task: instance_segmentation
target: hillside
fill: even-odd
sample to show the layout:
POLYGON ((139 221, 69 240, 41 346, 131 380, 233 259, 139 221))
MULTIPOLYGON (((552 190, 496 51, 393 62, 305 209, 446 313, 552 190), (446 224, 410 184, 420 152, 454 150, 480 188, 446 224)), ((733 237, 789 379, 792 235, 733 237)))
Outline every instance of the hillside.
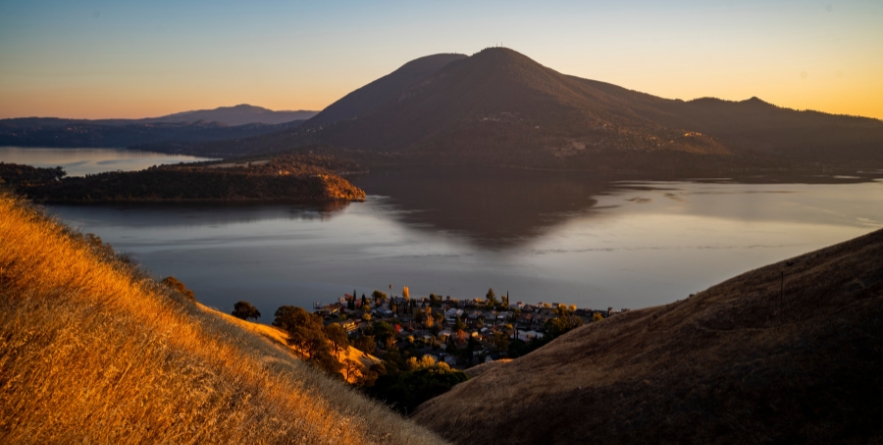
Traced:
POLYGON ((869 235, 742 274, 679 302, 617 315, 575 330, 528 355, 506 363, 492 365, 472 379, 421 405, 412 419, 457 443, 533 444, 538 443, 875 443, 883 440, 882 407, 883 386, 883 229, 869 235), (783 297, 781 274, 785 272, 783 297))
POLYGON ((5 444, 26 443, 186 443, 443 444, 431 433, 396 415, 298 359, 281 346, 187 300, 114 255, 108 247, 73 232, 5 193, 0 196, 0 346, 0 442, 5 444))
POLYGON ((344 120, 366 115, 383 105, 391 99, 397 97, 409 88, 423 81, 437 72, 449 63, 467 56, 459 54, 437 54, 416 59, 407 63, 395 71, 372 82, 348 94, 344 97, 330 105, 309 120, 311 126, 325 125, 344 120))
POLYGON ((693 174, 730 174, 746 171, 818 168, 817 161, 837 166, 883 165, 883 121, 780 108, 754 98, 742 102, 702 99, 687 102, 661 98, 602 82, 562 74, 507 48, 489 48, 470 56, 438 55, 419 59, 351 93, 297 128, 230 144, 206 144, 188 149, 190 153, 253 153, 320 144, 372 153, 397 153, 410 162, 429 164, 472 164, 577 170, 615 174, 634 172, 684 177, 693 174))

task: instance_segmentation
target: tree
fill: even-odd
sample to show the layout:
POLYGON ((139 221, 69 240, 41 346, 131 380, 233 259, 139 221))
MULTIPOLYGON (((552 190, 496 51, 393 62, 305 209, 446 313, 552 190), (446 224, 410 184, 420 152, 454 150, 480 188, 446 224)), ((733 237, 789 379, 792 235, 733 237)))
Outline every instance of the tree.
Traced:
POLYGON ((374 336, 370 335, 363 335, 353 340, 353 346, 357 349, 368 354, 373 354, 376 348, 376 340, 374 336))
POLYGON ((465 330, 468 326, 464 323, 459 315, 457 315, 454 327, 455 330, 465 330))
POLYGON ((337 358, 331 354, 329 348, 325 347, 326 348, 321 348, 311 357, 309 361, 320 368, 326 371, 330 375, 337 378, 343 378, 341 371, 343 366, 337 358))
POLYGON ((432 328, 434 325, 434 318, 432 312, 431 307, 427 307, 426 309, 425 307, 424 326, 427 328, 432 328))
POLYGON ((253 306, 247 301, 240 301, 235 303, 232 315, 236 317, 244 320, 253 319, 256 321, 261 317, 261 314, 257 308, 253 306))
MULTIPOLYGON (((170 276, 163 279, 161 283, 165 285, 174 291, 178 292, 183 296, 190 300, 195 301, 195 296, 194 292, 186 287, 183 283, 178 280, 173 276, 170 276)), ((98 238, 98 242, 101 243, 100 238, 98 238)))
POLYGON ((498 303, 497 298, 496 300, 496 295, 492 288, 489 288, 489 289, 486 295, 487 302, 487 306, 489 307, 493 307, 497 305, 498 303))
POLYGON ((363 372, 364 366, 356 360, 346 360, 344 366, 343 370, 345 375, 345 380, 349 382, 357 382, 359 377, 363 376, 363 372))
POLYGON ((381 306, 382 303, 388 298, 387 294, 378 290, 376 290, 372 292, 372 298, 373 298, 375 302, 375 306, 381 306))
POLYGON ((508 335, 504 332, 495 332, 494 335, 494 345, 497 351, 500 352, 508 351, 509 343, 509 339, 508 335))
POLYGON ((346 348, 349 344, 349 338, 347 333, 339 323, 332 323, 324 327, 325 335, 332 344, 336 353, 339 353, 340 348, 346 348))
POLYGON ((302 308, 294 306, 282 306, 276 311, 273 325, 281 328, 288 332, 289 336, 288 344, 296 347, 309 359, 316 358, 323 349, 327 349, 327 338, 324 331, 324 327, 320 317, 308 312, 302 308))
POLYGON ((593 314, 592 321, 594 322, 603 320, 604 318, 602 314, 598 312, 596 312, 593 314))
POLYGON ((546 321, 545 326, 548 335, 551 335, 557 337, 571 330, 583 325, 583 321, 581 318, 574 315, 565 315, 553 318, 546 321))
POLYGON ((395 337, 396 332, 394 327, 388 323, 381 321, 373 324, 370 334, 374 336, 378 340, 385 343, 387 339, 391 337, 395 337))

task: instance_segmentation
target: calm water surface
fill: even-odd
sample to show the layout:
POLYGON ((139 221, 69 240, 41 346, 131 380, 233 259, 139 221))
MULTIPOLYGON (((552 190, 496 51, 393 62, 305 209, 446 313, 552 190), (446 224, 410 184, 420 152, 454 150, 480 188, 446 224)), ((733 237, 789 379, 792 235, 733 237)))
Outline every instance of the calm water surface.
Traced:
POLYGON ((52 206, 49 211, 82 231, 96 233, 118 250, 129 253, 156 277, 174 275, 194 290, 199 300, 228 312, 237 300, 249 300, 268 316, 284 303, 309 307, 315 301, 331 301, 346 292, 410 288, 412 295, 442 294, 460 298, 481 296, 492 286, 498 294, 509 292, 511 300, 572 303, 582 307, 644 307, 672 302, 745 271, 883 228, 883 183, 839 184, 762 184, 657 182, 590 184, 575 178, 508 176, 504 178, 441 178, 430 175, 376 175, 356 181, 370 193, 366 202, 325 209, 281 205, 249 207, 190 206, 156 207, 118 206, 94 207, 52 206))
POLYGON ((60 166, 66 171, 68 176, 81 176, 115 170, 130 171, 141 170, 156 165, 208 160, 209 159, 183 155, 174 155, 142 151, 109 148, 105 149, 87 148, 64 148, 0 147, 0 162, 32 165, 37 167, 52 168, 60 166))

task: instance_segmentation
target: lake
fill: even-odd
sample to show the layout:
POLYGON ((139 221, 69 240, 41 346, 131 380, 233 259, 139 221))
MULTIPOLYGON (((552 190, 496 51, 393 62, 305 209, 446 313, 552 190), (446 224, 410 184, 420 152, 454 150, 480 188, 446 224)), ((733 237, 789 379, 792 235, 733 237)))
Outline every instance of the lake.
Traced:
POLYGON ((52 168, 60 166, 66 171, 68 176, 81 176, 115 170, 130 171, 141 170, 155 165, 202 161, 210 159, 184 155, 178 155, 132 150, 108 148, 68 148, 0 147, 0 162, 32 165, 37 167, 52 168))
POLYGON ((156 277, 174 275, 195 291, 198 300, 228 312, 237 300, 248 300, 261 310, 267 323, 280 305, 311 306, 314 301, 331 302, 348 291, 369 294, 375 288, 400 294, 402 286, 410 286, 412 297, 435 293, 465 299, 484 295, 490 286, 499 294, 509 293, 511 301, 567 303, 589 308, 639 308, 673 302, 743 272, 883 228, 883 182, 876 182, 812 184, 745 184, 726 181, 594 183, 585 178, 525 172, 436 173, 409 171, 379 172, 354 180, 370 194, 365 202, 319 208, 288 205, 238 206, 52 206, 48 210, 81 231, 95 233, 120 251, 128 253, 156 277))

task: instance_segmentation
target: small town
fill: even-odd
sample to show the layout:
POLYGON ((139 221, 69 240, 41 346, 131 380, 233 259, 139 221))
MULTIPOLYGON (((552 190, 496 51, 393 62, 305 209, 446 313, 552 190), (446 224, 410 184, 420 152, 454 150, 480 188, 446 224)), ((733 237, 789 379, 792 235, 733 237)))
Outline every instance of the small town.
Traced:
POLYGON ((411 298, 409 290, 406 286, 399 296, 376 290, 369 296, 346 293, 336 301, 328 304, 314 303, 313 312, 321 317, 325 325, 338 324, 349 336, 352 344, 367 353, 383 358, 392 349, 398 350, 406 357, 422 358, 429 355, 436 362, 444 362, 453 368, 464 369, 477 364, 521 356, 560 335, 576 327, 629 311, 625 308, 619 310, 609 307, 605 311, 552 302, 525 303, 521 301, 510 302, 508 294, 499 296, 490 288, 484 298, 459 299, 434 295, 411 298), (364 340, 370 335, 370 344, 364 340))

